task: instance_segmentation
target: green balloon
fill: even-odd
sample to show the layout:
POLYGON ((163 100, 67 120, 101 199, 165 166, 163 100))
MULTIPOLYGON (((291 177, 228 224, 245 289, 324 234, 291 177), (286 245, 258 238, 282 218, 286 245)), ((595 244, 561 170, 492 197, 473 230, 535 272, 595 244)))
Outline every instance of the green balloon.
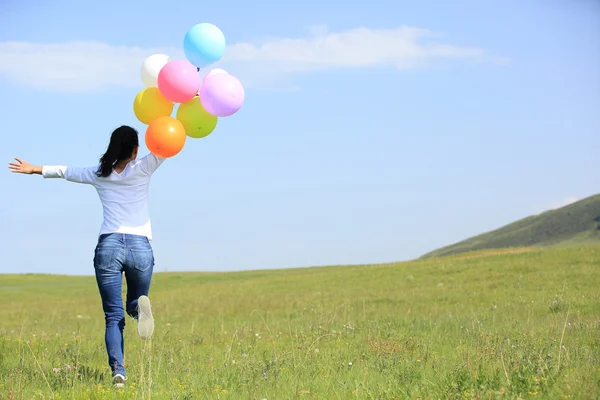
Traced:
POLYGON ((198 96, 195 97, 195 98, 185 103, 180 104, 176 113, 176 117, 183 125, 185 129, 186 135, 192 138, 202 138, 207 136, 215 130, 219 118, 207 112, 202 105, 198 96))

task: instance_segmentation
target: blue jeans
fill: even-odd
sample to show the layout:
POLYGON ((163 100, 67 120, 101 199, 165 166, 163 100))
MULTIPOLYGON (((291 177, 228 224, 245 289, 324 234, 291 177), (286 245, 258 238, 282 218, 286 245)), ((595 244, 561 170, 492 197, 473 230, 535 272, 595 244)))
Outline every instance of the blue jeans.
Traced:
POLYGON ((116 233, 100 235, 94 254, 94 266, 96 279, 102 302, 106 324, 105 340, 109 366, 113 375, 118 374, 126 375, 123 365, 124 349, 123 331, 125 326, 125 319, 122 296, 122 274, 124 272, 127 284, 126 311, 133 319, 137 318, 137 299, 143 295, 148 295, 154 266, 154 257, 152 248, 148 239, 144 236, 116 233))

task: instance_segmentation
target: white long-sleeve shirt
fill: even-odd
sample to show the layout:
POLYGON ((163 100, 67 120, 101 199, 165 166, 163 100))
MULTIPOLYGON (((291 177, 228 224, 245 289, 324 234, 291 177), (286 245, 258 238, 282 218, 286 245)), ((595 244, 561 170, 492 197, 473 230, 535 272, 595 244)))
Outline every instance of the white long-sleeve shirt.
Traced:
POLYGON ((124 233, 145 236, 152 241, 152 231, 147 202, 150 178, 157 168, 166 160, 151 153, 144 157, 130 162, 120 174, 114 171, 107 177, 97 177, 98 166, 81 168, 62 166, 42 166, 42 174, 43 178, 62 178, 68 181, 85 184, 89 184, 95 187, 103 207, 103 221, 99 235, 107 233, 124 233))

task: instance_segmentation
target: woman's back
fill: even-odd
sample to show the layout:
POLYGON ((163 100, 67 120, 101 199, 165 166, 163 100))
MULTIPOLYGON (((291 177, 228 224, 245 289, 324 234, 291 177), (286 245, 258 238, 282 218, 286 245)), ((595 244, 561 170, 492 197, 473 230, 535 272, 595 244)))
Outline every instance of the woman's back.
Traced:
POLYGON ((98 176, 98 166, 83 168, 60 166, 43 166, 42 175, 46 178, 63 178, 69 181, 91 185, 95 187, 103 207, 103 222, 100 231, 100 235, 107 233, 125 233, 146 236, 150 241, 152 237, 151 225, 147 202, 150 178, 155 171, 165 160, 151 153, 142 158, 130 161, 120 173, 115 170, 106 177, 98 176))

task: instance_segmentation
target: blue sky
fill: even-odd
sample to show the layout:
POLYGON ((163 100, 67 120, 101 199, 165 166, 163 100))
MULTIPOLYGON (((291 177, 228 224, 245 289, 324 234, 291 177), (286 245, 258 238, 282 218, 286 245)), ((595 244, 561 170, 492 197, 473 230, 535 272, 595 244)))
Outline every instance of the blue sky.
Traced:
MULTIPOLYGON (((194 23, 211 22, 222 28, 229 45, 220 66, 239 77, 246 88, 246 103, 236 115, 220 120, 216 130, 206 139, 188 140, 182 153, 164 163, 152 179, 150 200, 157 271, 212 271, 401 261, 516 220, 599 192, 600 104, 600 4, 594 0, 420 1, 379 0, 339 3, 318 1, 286 2, 232 0, 227 2, 156 1, 54 2, 7 0, 0 7, 0 114, 2 121, 0 156, 7 163, 17 156, 35 164, 94 165, 106 146, 111 130, 124 123, 138 128, 142 141, 145 128, 133 115, 132 101, 143 86, 138 72, 143 58, 159 51, 181 59, 184 34, 194 23)), ((67 182, 10 174, 7 168, 0 176, 0 226, 0 250, 3 256, 0 273, 35 272, 92 275, 92 256, 103 211, 93 188, 67 182)))

